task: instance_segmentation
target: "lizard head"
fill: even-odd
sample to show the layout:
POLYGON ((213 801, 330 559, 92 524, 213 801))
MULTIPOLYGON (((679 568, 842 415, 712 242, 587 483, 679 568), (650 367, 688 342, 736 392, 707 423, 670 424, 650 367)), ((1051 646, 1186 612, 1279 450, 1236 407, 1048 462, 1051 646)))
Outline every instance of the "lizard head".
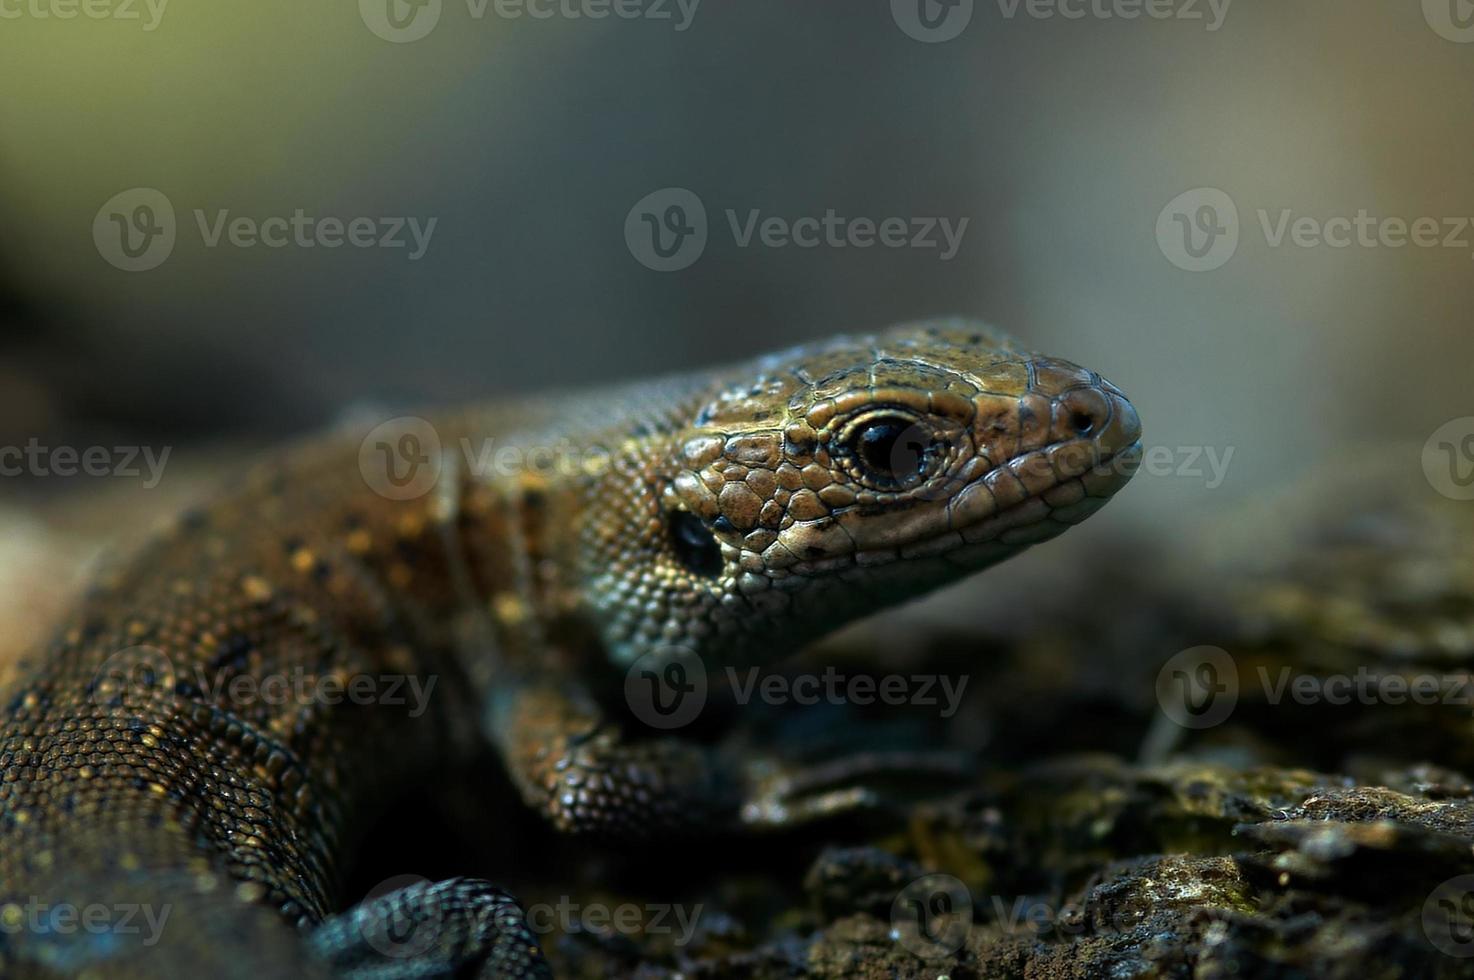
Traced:
POLYGON ((640 440, 633 463, 641 483, 634 509, 628 492, 598 488, 583 552, 599 627, 613 661, 626 665, 656 648, 699 657, 709 665, 766 662, 853 619, 977 571, 1059 533, 1097 510, 1128 480, 1140 455, 1138 414, 1120 391, 1096 374, 1064 361, 1028 353, 991 328, 956 321, 897 328, 877 335, 846 337, 761 358, 695 395, 668 431, 640 440))

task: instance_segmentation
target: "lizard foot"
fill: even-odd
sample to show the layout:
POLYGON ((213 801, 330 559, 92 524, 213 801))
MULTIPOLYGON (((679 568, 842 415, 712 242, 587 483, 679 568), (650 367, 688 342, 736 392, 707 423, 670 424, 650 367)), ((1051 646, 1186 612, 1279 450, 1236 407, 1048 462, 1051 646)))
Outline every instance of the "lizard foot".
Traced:
POLYGON ((438 882, 421 881, 370 899, 339 916, 328 919, 309 934, 310 947, 341 980, 427 980, 431 978, 474 977, 484 980, 550 980, 551 973, 535 935, 527 925, 522 908, 510 894, 480 879, 453 878, 438 882))

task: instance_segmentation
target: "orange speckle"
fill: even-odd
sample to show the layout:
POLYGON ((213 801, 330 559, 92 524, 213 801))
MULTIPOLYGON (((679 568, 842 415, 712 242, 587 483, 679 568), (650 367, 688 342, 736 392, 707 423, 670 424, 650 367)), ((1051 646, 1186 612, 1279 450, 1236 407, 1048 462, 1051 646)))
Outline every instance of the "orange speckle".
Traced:
POLYGON ((242 586, 248 598, 254 602, 266 602, 272 598, 273 591, 269 583, 257 576, 247 576, 242 581, 242 586))

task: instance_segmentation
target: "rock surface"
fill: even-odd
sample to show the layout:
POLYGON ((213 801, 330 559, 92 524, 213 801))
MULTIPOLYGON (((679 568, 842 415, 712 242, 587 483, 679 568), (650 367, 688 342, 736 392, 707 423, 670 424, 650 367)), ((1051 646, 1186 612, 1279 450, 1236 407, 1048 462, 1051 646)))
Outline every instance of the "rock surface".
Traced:
MULTIPOLYGON (((1222 532, 1167 555, 1124 546, 1075 561, 1034 600, 990 609, 983 594, 954 598, 950 617, 928 606, 835 636, 784 671, 943 677, 966 683, 959 710, 944 719, 935 704, 771 706, 738 715, 750 738, 820 757, 846 746, 961 750, 979 760, 966 776, 885 797, 885 805, 759 840, 669 841, 653 852, 613 853, 560 840, 508 801, 491 762, 471 780, 435 774, 452 791, 432 807, 417 799, 366 846, 350 896, 395 873, 476 874, 508 883, 536 913, 560 977, 731 980, 782 978, 1312 978, 1474 977, 1474 509, 1422 493, 1369 491, 1330 507, 1312 490, 1301 505, 1226 520, 1222 532)), ((73 505, 5 514, 1 632, 16 645, 63 600, 34 583, 72 581, 102 532, 73 505)), ((126 523, 146 524, 147 506, 127 503, 126 523)))

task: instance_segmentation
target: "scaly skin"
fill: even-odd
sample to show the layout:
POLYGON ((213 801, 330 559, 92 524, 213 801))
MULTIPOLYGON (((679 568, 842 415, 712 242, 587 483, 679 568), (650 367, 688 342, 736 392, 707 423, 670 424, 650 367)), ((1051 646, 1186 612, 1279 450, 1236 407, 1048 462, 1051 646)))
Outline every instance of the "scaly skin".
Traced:
POLYGON ((405 789, 428 762, 485 736, 498 748, 524 798, 563 830, 617 839, 745 824, 783 824, 866 796, 833 792, 835 774, 855 783, 916 760, 840 759, 817 779, 644 727, 620 701, 625 674, 647 654, 682 671, 769 662, 848 621, 994 563, 1087 517, 1125 482, 1138 451, 1139 420, 1120 392, 1087 370, 1024 352, 988 328, 955 323, 913 326, 786 351, 724 371, 485 410, 312 441, 262 466, 95 585, 52 645, 30 657, 0 702, 0 959, 5 976, 546 976, 546 966, 512 899, 486 883, 460 879, 408 889, 336 918, 345 853, 377 805, 405 789), (99 932, 35 918, 36 903, 113 909, 99 932), (383 952, 395 915, 435 919, 434 943, 383 952), (169 909, 156 942, 122 927, 120 907, 169 909), (359 683, 360 698, 331 697, 359 683))

